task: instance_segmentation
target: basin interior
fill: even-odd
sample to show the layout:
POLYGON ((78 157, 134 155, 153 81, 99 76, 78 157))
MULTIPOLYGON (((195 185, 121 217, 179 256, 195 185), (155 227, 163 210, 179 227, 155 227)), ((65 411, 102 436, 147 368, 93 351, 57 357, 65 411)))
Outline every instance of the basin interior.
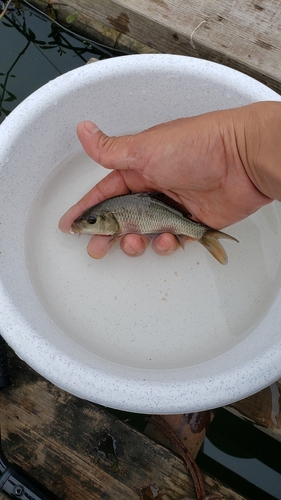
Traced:
POLYGON ((197 242, 193 242, 169 257, 159 257, 149 248, 142 257, 135 259, 123 255, 117 242, 107 256, 99 261, 91 259, 86 252, 88 237, 61 233, 57 226, 62 214, 108 172, 87 157, 76 136, 76 124, 83 119, 91 119, 108 134, 134 133, 167 120, 246 104, 259 100, 281 99, 274 92, 254 80, 227 68, 205 61, 170 55, 120 57, 81 67, 50 82, 28 98, 1 125, 0 172, 1 225, 0 240, 0 261, 1 333, 17 354, 48 379, 72 393, 104 405, 140 412, 175 413, 213 408, 247 396, 280 377, 280 334, 279 330, 280 292, 280 204, 273 202, 242 222, 225 229, 240 242, 222 241, 230 261, 223 267, 197 242))
POLYGON ((172 256, 166 258, 155 255, 150 248, 142 257, 136 259, 125 256, 117 243, 103 260, 93 260, 86 252, 89 235, 67 235, 60 232, 57 226, 60 216, 107 173, 81 151, 65 161, 49 175, 39 190, 30 209, 26 231, 26 258, 31 279, 35 292, 48 315, 65 335, 88 351, 102 358, 124 366, 148 369, 169 369, 181 368, 204 362, 222 354, 234 346, 250 333, 264 316, 279 290, 281 269, 278 249, 280 245, 280 217, 275 205, 269 205, 246 220, 228 228, 227 232, 239 239, 239 244, 223 240, 230 261, 223 267, 197 242, 192 242, 172 256))

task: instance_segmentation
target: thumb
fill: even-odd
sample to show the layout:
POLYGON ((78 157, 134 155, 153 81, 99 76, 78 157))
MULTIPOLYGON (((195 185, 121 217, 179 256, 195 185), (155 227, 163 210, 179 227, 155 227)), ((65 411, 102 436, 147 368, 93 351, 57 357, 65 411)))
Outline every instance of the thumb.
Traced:
POLYGON ((95 124, 90 121, 83 121, 78 124, 77 129, 77 134, 80 141, 87 154, 95 161, 103 166, 103 167, 111 169, 124 170, 135 168, 137 168, 136 159, 137 155, 134 147, 135 137, 137 136, 128 135, 120 137, 110 136, 110 137, 103 133, 95 124))

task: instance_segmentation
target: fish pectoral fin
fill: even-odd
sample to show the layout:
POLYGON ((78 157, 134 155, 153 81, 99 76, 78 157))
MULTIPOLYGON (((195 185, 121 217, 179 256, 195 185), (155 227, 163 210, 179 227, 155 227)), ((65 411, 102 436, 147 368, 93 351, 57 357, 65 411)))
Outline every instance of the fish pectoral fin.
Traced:
POLYGON ((185 247, 186 238, 183 238, 185 237, 179 234, 174 234, 174 235, 182 249, 183 249, 184 251, 185 247))
POLYGON ((123 233, 117 233, 119 232, 115 233, 110 236, 109 243, 113 241, 115 239, 123 235, 121 234, 123 233))

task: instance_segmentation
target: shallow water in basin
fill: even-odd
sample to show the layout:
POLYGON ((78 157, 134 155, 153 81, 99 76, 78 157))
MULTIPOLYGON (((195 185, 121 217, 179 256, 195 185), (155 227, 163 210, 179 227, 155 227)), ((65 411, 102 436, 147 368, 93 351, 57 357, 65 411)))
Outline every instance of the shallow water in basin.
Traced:
POLYGON ((136 259, 127 257, 121 253, 118 242, 105 258, 97 261, 90 258, 86 251, 89 237, 61 233, 56 226, 61 215, 107 173, 81 152, 56 169, 45 181, 35 199, 30 213, 26 235, 26 256, 32 282, 44 308, 65 334, 86 349, 101 357, 124 365, 155 369, 178 368, 206 361, 227 351, 249 334, 264 315, 272 302, 280 285, 280 219, 275 205, 268 206, 244 221, 229 228, 227 232, 239 239, 239 244, 223 240, 230 261, 223 267, 197 242, 193 242, 170 257, 158 257, 149 248, 144 256, 136 259))

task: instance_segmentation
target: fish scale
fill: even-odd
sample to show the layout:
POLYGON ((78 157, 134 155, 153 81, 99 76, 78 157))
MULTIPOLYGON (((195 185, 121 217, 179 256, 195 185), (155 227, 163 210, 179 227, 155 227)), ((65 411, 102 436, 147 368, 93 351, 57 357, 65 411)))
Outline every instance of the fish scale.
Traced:
POLYGON ((174 234, 178 239, 182 247, 183 243, 179 238, 183 236, 189 237, 197 240, 222 264, 226 264, 228 259, 225 251, 218 239, 221 238, 233 240, 237 242, 238 240, 227 234, 209 227, 199 222, 195 222, 188 217, 184 208, 173 200, 161 193, 149 193, 145 192, 118 196, 107 199, 89 208, 79 217, 74 221, 71 227, 71 232, 76 233, 85 233, 91 235, 102 235, 111 236, 111 240, 115 237, 130 233, 153 235, 168 232, 174 234))
POLYGON ((199 240, 206 232, 209 227, 197 223, 187 218, 180 212, 169 206, 166 206, 165 203, 156 199, 136 194, 133 194, 128 201, 128 195, 112 198, 102 203, 102 211, 114 212, 114 215, 117 220, 122 233, 136 232, 140 234, 155 234, 165 232, 170 232, 174 234, 185 235, 199 240))

